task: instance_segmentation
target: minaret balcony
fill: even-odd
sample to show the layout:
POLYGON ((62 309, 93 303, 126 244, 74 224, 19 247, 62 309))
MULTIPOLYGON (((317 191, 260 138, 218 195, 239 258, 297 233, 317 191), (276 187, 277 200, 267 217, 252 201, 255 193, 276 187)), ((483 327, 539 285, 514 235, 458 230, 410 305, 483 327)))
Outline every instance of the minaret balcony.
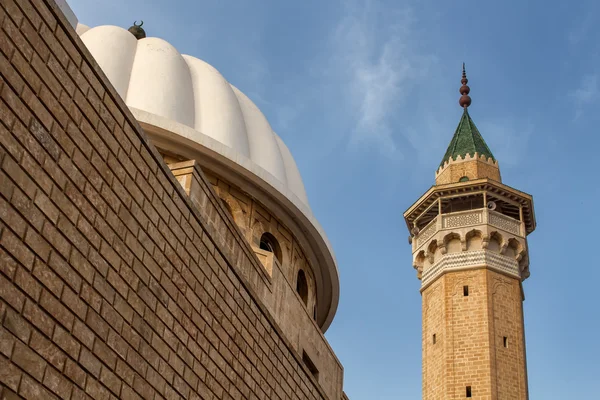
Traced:
MULTIPOLYGON (((524 238, 526 235, 525 224, 518 220, 505 215, 498 212, 486 209, 477 209, 444 214, 439 215, 434 218, 422 229, 413 238, 413 253, 419 250, 431 240, 434 236, 445 231, 465 231, 464 234, 471 228, 477 226, 488 225, 486 231, 499 230, 511 236, 515 236, 524 238)), ((460 234, 464 232, 456 232, 460 234)))
POLYGON ((485 267, 515 278, 522 280, 529 276, 526 237, 526 230, 525 223, 496 211, 485 208, 439 214, 420 230, 416 230, 412 240, 413 252, 413 265, 417 271, 423 290, 442 274, 446 272, 485 267))

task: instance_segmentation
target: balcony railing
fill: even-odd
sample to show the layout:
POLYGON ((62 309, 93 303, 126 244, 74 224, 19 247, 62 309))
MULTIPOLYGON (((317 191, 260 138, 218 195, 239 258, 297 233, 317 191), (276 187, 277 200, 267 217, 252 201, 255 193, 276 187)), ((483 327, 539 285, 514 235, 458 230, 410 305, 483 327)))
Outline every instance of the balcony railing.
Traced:
POLYGON ((415 244, 417 249, 423 245, 439 231, 488 224, 509 233, 521 236, 525 236, 524 224, 520 221, 495 211, 484 209, 477 209, 438 215, 423 228, 417 236, 415 244))

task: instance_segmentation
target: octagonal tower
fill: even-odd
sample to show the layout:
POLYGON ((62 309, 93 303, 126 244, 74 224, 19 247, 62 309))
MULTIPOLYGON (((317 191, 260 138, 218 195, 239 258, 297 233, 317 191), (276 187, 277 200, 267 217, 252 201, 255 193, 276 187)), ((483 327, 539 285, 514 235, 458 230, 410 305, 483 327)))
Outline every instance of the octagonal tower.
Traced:
POLYGON ((463 115, 436 174, 436 183, 403 214, 410 233, 414 267, 421 282, 422 306, 423 400, 441 400, 470 398, 479 399, 505 399, 526 400, 528 396, 522 302, 524 298, 522 283, 529 275, 529 264, 527 236, 536 228, 532 197, 502 183, 498 163, 468 113, 470 102, 468 82, 463 65, 463 71, 460 104, 463 109, 463 115))

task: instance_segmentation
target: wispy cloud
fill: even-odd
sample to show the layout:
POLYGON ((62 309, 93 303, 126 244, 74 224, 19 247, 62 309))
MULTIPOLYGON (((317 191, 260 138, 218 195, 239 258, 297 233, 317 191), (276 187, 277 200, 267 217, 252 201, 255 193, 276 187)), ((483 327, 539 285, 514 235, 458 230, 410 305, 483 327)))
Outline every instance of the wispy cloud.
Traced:
POLYGON ((598 74, 589 74, 582 77, 579 87, 570 93, 570 96, 574 99, 576 108, 575 113, 575 119, 580 118, 583 114, 586 107, 600 98, 600 89, 598 83, 598 74))
POLYGON ((575 26, 572 30, 568 32, 568 38, 570 45, 575 46, 584 41, 593 27, 596 14, 593 12, 589 12, 582 18, 577 20, 577 22, 575 26))
POLYGON ((414 34, 416 19, 411 7, 400 7, 394 10, 383 8, 377 0, 356 0, 346 2, 344 14, 331 34, 331 51, 328 74, 337 81, 343 106, 354 123, 354 128, 349 141, 351 146, 372 145, 386 155, 401 156, 391 129, 392 120, 395 112, 409 94, 412 79, 424 71, 430 59, 416 51, 417 39, 414 34))

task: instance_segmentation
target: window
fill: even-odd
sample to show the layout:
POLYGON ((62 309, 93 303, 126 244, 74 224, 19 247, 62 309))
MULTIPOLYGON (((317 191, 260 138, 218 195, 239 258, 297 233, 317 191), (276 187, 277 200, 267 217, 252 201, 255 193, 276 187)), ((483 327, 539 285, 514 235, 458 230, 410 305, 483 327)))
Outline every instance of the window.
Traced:
POLYGON ((459 181, 460 182, 464 182, 469 181, 469 178, 466 176, 464 176, 460 178, 459 181))
POLYGON ((432 343, 435 344, 436 344, 436 334, 433 334, 432 339, 432 343))
POLYGON ((508 348, 508 339, 505 335, 503 338, 503 346, 506 348, 508 348))
POLYGON ((465 296, 469 296, 469 289, 468 285, 464 286, 463 287, 463 295, 465 296))
POLYGON ((282 263, 282 256, 281 249, 278 242, 272 234, 265 232, 261 236, 259 245, 260 249, 273 253, 275 257, 280 264, 282 263))
POLYGON ((317 308, 316 303, 313 307, 313 318, 316 322, 317 320, 317 308))
POLYGON ((305 305, 307 305, 308 301, 308 285, 305 273, 301 268, 298 272, 297 276, 296 289, 297 292, 301 298, 305 305))
POLYGON ((313 376, 314 378, 318 380, 319 372, 315 365, 314 364, 305 351, 303 351, 303 361, 313 376))
POLYGON ((466 386, 466 396, 467 398, 471 398, 472 397, 471 386, 466 386))

